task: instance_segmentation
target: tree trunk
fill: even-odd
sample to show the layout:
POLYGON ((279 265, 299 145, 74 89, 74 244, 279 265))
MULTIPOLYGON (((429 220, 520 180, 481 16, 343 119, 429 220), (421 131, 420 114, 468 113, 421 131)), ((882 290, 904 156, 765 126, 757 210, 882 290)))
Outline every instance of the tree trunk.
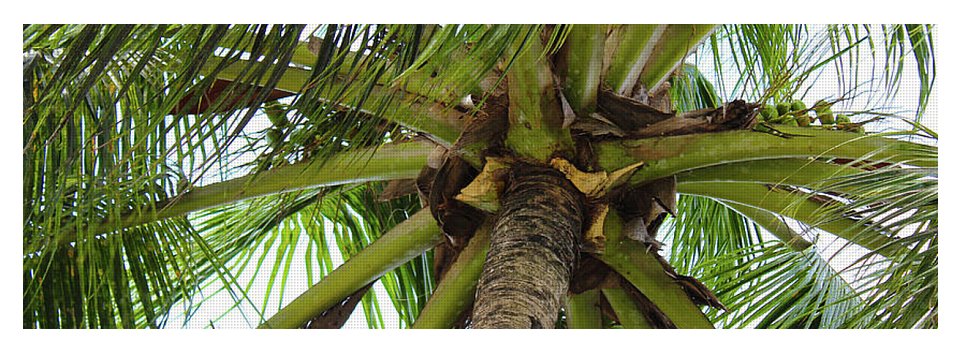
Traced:
POLYGON ((560 172, 553 169, 521 165, 512 168, 507 186, 501 198, 502 208, 492 233, 490 247, 478 285, 477 297, 472 317, 472 328, 553 328, 569 285, 570 276, 579 252, 579 241, 584 212, 584 197, 560 172))

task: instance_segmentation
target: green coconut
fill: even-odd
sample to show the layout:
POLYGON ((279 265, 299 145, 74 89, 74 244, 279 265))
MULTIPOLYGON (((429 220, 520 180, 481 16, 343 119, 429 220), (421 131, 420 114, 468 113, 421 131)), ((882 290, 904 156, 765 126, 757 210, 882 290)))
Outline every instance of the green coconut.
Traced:
POLYGON ((799 122, 798 122, 797 118, 793 117, 787 117, 785 121, 783 123, 784 125, 793 126, 799 126, 799 122))
POLYGON ((833 113, 831 109, 827 106, 816 110, 817 117, 823 125, 831 125, 835 123, 835 118, 833 113))
POLYGON ((760 109, 760 113, 761 121, 769 121, 778 118, 779 114, 776 107, 772 105, 766 105, 760 109))
POLYGON ((806 105, 800 100, 793 100, 790 106, 791 111, 799 111, 804 110, 806 109, 806 105))
POLYGON ((782 102, 777 104, 776 108, 778 112, 779 115, 784 115, 790 112, 791 110, 791 104, 787 102, 782 102))
POLYGON ((836 118, 837 123, 851 123, 849 116, 840 114, 842 115, 837 115, 836 118))
POLYGON ((279 103, 274 101, 266 104, 263 109, 268 118, 274 126, 278 127, 282 127, 286 126, 289 122, 286 116, 286 111, 284 107, 279 103))
POLYGON ((837 123, 837 129, 843 131, 852 132, 860 134, 865 134, 865 130, 864 126, 858 123, 837 123))
POLYGON ((806 115, 800 115, 795 118, 796 121, 798 125, 802 127, 809 127, 812 121, 812 118, 806 115))

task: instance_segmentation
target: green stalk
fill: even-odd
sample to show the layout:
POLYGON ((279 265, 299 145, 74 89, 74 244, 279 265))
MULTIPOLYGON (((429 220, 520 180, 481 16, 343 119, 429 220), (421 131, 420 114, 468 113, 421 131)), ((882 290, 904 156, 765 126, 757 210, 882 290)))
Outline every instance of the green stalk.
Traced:
POLYGON ((422 210, 395 227, 354 256, 283 308, 257 328, 297 328, 321 312, 329 308, 357 290, 436 245, 441 238, 440 231, 429 210, 422 210))
POLYGON ((600 291, 596 289, 591 289, 579 294, 567 295, 565 305, 566 324, 568 329, 602 329, 603 325, 600 308, 599 309, 600 297, 600 291))
POLYGON ((559 151, 573 149, 573 142, 569 130, 562 127, 563 121, 561 102, 558 100, 553 82, 553 75, 543 53, 544 49, 536 32, 532 33, 525 38, 520 38, 526 42, 515 46, 520 51, 514 59, 508 71, 509 119, 510 124, 507 132, 506 145, 520 156, 546 163, 552 155, 559 151))
POLYGON ((776 215, 768 211, 728 201, 720 201, 749 218, 768 231, 792 249, 796 251, 802 251, 813 245, 808 241, 802 236, 792 229, 776 215))
POLYGON ((652 327, 636 304, 624 290, 619 288, 603 288, 602 293, 614 311, 623 327, 629 329, 652 329, 652 327))
POLYGON ((606 35, 607 25, 585 24, 577 24, 572 27, 564 44, 563 58, 565 63, 564 94, 571 107, 577 115, 587 115, 596 110, 597 96, 603 65, 604 42, 606 35))
POLYGON ((711 24, 700 24, 696 25, 684 24, 676 24, 668 26, 659 39, 639 75, 639 82, 650 91, 657 89, 684 60, 688 54, 698 47, 702 41, 710 35, 717 25, 711 24))
POLYGON ((678 184, 677 192, 682 193, 705 196, 725 200, 787 216, 824 230, 866 248, 888 257, 893 256, 904 247, 895 240, 877 229, 867 226, 852 219, 840 218, 829 209, 807 199, 804 195, 772 190, 763 185, 757 184, 720 182, 716 183, 702 182, 678 184))
POLYGON ((594 144, 600 167, 608 171, 620 169, 642 160, 646 164, 636 171, 630 180, 630 184, 640 184, 684 171, 735 162, 790 158, 811 159, 836 158, 853 159, 868 159, 876 161, 899 162, 917 166, 936 167, 938 162, 918 155, 927 152, 936 153, 936 148, 877 136, 861 136, 853 133, 795 127, 777 126, 780 131, 801 136, 785 138, 761 132, 745 131, 734 131, 618 141, 605 141, 594 144))
MULTIPOLYGON (((325 82, 326 91, 344 91, 340 97, 331 96, 323 99, 324 102, 341 104, 352 109, 348 102, 366 100, 365 107, 371 107, 371 102, 388 101, 386 106, 375 110, 363 109, 359 110, 365 114, 375 115, 417 131, 425 132, 438 142, 450 147, 459 136, 464 126, 461 113, 436 103, 422 102, 417 95, 408 94, 402 97, 397 91, 375 85, 370 91, 362 89, 364 84, 354 84, 339 78, 333 78, 325 82)), ((305 87, 310 76, 310 71, 293 67, 287 67, 277 85, 277 89, 294 93, 298 93, 305 87)), ((228 66, 217 74, 217 78, 232 81, 241 78, 250 61, 239 61, 228 66)), ((205 74, 210 74, 215 67, 220 64, 223 58, 211 58, 201 71, 205 74)), ((263 76, 262 80, 253 84, 263 85, 270 75, 273 68, 271 66, 263 76)), ((379 107, 373 102, 373 107, 379 107)), ((252 63, 258 65, 263 63, 252 63)))
POLYGON ((489 235, 492 222, 488 222, 479 227, 474 235, 440 282, 417 319, 411 327, 415 329, 446 329, 451 328, 458 318, 474 301, 477 284, 487 252, 489 248, 490 239, 489 235))
MULTIPOLYGON (((157 211, 143 208, 121 218, 119 222, 109 221, 91 225, 87 229, 96 234, 178 216, 195 211, 218 206, 241 200, 304 189, 342 184, 415 178, 426 164, 427 158, 434 148, 431 144, 421 142, 407 142, 380 147, 378 150, 367 149, 353 151, 335 155, 325 162, 307 161, 278 167, 263 172, 192 189, 180 196, 155 205, 157 211)), ((70 242, 76 239, 76 232, 66 232, 58 238, 60 242, 70 242)))
POLYGON ((658 24, 644 24, 640 25, 626 25, 620 28, 616 38, 618 44, 605 77, 605 81, 616 93, 626 96, 630 96, 644 67, 655 48, 655 44, 668 27, 668 25, 658 24))
MULTIPOLYGON (((437 76, 434 72, 435 67, 431 65, 425 65, 419 69, 406 71, 392 82, 390 86, 397 86, 406 91, 438 101, 456 101, 470 94, 479 97, 487 92, 479 82, 485 79, 496 79, 500 77, 490 70, 477 82, 471 81, 472 77, 458 80, 449 76, 437 76)), ((456 69, 473 72, 480 67, 489 65, 484 61, 497 58, 483 57, 473 54, 469 54, 464 50, 457 50, 450 53, 454 66, 447 66, 443 68, 452 70, 456 69)))
POLYGON ((863 170, 844 165, 840 165, 804 159, 790 158, 774 159, 747 161, 717 165, 683 172, 677 174, 677 181, 686 183, 699 182, 720 182, 724 181, 737 182, 748 182, 783 185, 792 185, 814 189, 824 185, 826 181, 832 178, 862 174, 863 170))
POLYGON ((604 223, 604 233, 608 242, 603 254, 597 257, 624 277, 652 302, 679 328, 713 328, 713 324, 709 321, 697 305, 693 303, 687 295, 674 280, 665 273, 662 266, 654 256, 646 252, 646 247, 641 243, 622 236, 621 232, 623 224, 621 218, 613 211, 609 211, 604 223))

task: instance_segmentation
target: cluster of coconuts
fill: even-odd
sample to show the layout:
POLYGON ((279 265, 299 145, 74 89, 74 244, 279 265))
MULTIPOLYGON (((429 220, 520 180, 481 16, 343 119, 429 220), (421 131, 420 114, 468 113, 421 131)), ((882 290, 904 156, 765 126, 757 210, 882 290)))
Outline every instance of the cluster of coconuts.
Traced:
POLYGON ((838 130, 852 131, 853 132, 864 133, 863 125, 856 123, 852 123, 848 116, 844 115, 835 115, 831 109, 832 104, 822 100, 817 102, 812 109, 808 109, 802 101, 798 100, 793 100, 789 102, 781 102, 775 105, 766 105, 761 108, 757 118, 762 122, 795 126, 808 127, 812 126, 814 121, 818 119, 822 127, 829 127, 835 125, 838 130), (811 117, 809 113, 811 110, 815 112, 816 118, 811 117))

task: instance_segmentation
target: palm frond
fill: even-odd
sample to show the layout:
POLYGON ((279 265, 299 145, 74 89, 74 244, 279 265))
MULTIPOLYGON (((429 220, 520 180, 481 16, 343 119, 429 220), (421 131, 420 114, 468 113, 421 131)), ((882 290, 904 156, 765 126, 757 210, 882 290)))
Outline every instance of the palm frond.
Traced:
POLYGON ((916 92, 919 100, 913 114, 914 122, 919 121, 925 111, 935 80, 933 41, 935 27, 928 25, 725 25, 711 37, 709 50, 701 50, 697 57, 712 61, 712 80, 719 84, 721 95, 728 99, 739 98, 764 102, 788 102, 793 99, 804 100, 808 105, 823 99, 839 101, 844 113, 861 117, 865 120, 908 112, 905 108, 895 108, 906 63, 914 62, 918 84, 916 92), (823 86, 822 80, 836 86, 836 92, 832 94, 816 86, 823 86), (731 80, 728 76, 740 77, 731 80))
POLYGON ((564 78, 563 85, 563 93, 574 112, 578 115, 586 116, 595 111, 597 104, 598 87, 600 84, 603 65, 604 44, 608 29, 608 25, 573 25, 568 38, 565 42, 557 64, 564 78))
POLYGON ((712 272, 726 270, 744 263, 754 257, 748 255, 742 256, 740 260, 726 261, 731 265, 704 265, 700 262, 718 256, 729 255, 764 242, 756 225, 741 214, 713 199, 680 194, 677 204, 677 218, 666 221, 663 229, 665 242, 670 242, 669 260, 679 273, 700 278, 712 274, 712 272))
MULTIPOLYGON (((394 308, 401 319, 401 324, 411 324, 433 289, 433 280, 430 254, 419 255, 409 262, 396 260, 410 252, 397 250, 410 245, 421 246, 430 242, 411 241, 402 244, 397 240, 415 240, 422 235, 439 238, 439 231, 423 225, 431 224, 429 213, 422 213, 411 222, 406 221, 419 206, 419 201, 409 196, 384 203, 376 202, 380 185, 358 186, 342 192, 327 195, 319 201, 304 207, 282 223, 311 222, 310 226, 296 227, 290 230, 252 229, 242 236, 232 231, 236 222, 251 222, 250 215, 265 215, 268 220, 273 212, 265 210, 245 211, 229 215, 234 221, 216 224, 224 228, 221 240, 236 247, 233 270, 252 273, 248 286, 258 283, 267 288, 280 288, 283 294, 288 272, 281 272, 279 280, 274 276, 282 264, 301 259, 295 255, 285 256, 282 249, 251 247, 250 240, 271 242, 286 234, 293 235, 286 241, 296 241, 300 235, 306 235, 321 261, 327 261, 319 275, 313 275, 307 279, 309 285, 291 286, 299 297, 289 303, 281 302, 284 298, 276 293, 268 293, 263 306, 266 316, 280 310, 268 320, 257 321, 267 327, 297 327, 333 304, 371 282, 380 279, 394 308), (407 222, 401 232, 393 234, 387 243, 377 241, 383 234, 401 222, 407 222), (329 257, 336 254, 347 262, 328 274, 330 266, 329 257), (381 277, 383 266, 397 268, 381 277), (263 266, 259 261, 269 258, 274 266, 263 266), (247 266, 254 256, 259 258, 256 266, 247 266), (271 271, 269 276, 255 276, 261 271, 271 271), (319 284, 309 283, 319 277, 319 284), (304 288, 314 286, 302 295, 304 288), (376 250, 368 250, 376 244, 376 250)), ((380 304, 374 292, 368 292, 361 304, 372 326, 382 326, 380 304)))
POLYGON ((427 329, 438 329, 449 328, 455 324, 460 316, 473 304, 477 286, 481 273, 483 263, 489 248, 492 221, 489 221, 480 226, 465 248, 458 254, 456 260, 443 275, 434 292, 423 308, 412 328, 427 329))
MULTIPOLYGON (((400 318, 400 327, 407 327, 412 325, 427 302, 428 297, 432 294, 435 285, 432 267, 432 258, 428 253, 424 253, 384 275, 380 280, 383 284, 390 302, 400 318)), ((384 234, 397 225, 404 222, 420 208, 419 199, 414 196, 406 196, 389 202, 379 203, 377 199, 383 188, 381 182, 368 186, 366 190, 352 195, 344 197, 344 204, 356 212, 355 217, 361 219, 358 232, 366 235, 369 244, 377 240, 384 234)))
POLYGON ((683 112, 706 108, 715 108, 723 104, 714 86, 699 70, 696 66, 689 64, 683 64, 679 70, 679 73, 672 76, 670 88, 671 100, 675 109, 679 112, 683 112))
MULTIPOLYGON (((220 168, 219 177, 226 180, 252 168, 235 165, 242 155, 263 146, 262 142, 244 137, 254 125, 250 123, 259 107, 283 76, 299 45, 302 26, 36 26, 25 29, 25 83, 24 152, 24 254, 54 254, 62 248, 49 248, 51 244, 76 241, 77 246, 91 247, 94 241, 105 239, 97 223, 123 222, 131 217, 150 217, 200 182, 210 180, 209 169, 220 168), (216 97, 205 94, 214 85, 216 73, 244 59, 248 61, 216 97), (203 105, 196 115, 183 115, 182 110, 191 105, 203 105), (272 70, 253 61, 270 62, 272 70), (238 140, 248 141, 246 145, 236 146, 238 140), (67 46, 67 52, 53 49, 67 46)), ((142 270, 118 272, 145 277, 124 279, 132 284, 121 288, 144 292, 137 298, 107 308, 123 307, 121 315, 132 315, 135 308, 150 325, 159 326, 173 301, 198 288, 197 281, 219 276, 228 286, 236 283, 226 268, 223 252, 209 247, 192 250, 206 254, 207 264, 191 269, 192 262, 174 266, 180 273, 197 272, 193 280, 165 282, 159 273, 170 267, 165 264, 144 265, 142 270), (148 296, 154 285, 163 286, 163 303, 153 302, 148 296)), ((177 261, 171 248, 203 243, 197 236, 168 237, 154 255, 148 262, 130 246, 125 258, 131 269, 153 261, 177 261)), ((141 232, 149 238, 174 224, 190 225, 179 217, 188 210, 167 217, 175 217, 133 229, 112 228, 124 232, 141 232)), ((77 250, 78 261, 96 265, 94 257, 117 248, 85 249, 77 250)), ((296 241, 287 233, 278 245, 288 261, 296 241)), ((307 158, 303 148, 278 153, 282 158, 302 160, 307 158)), ((25 274, 41 282, 44 270, 25 263, 25 274)), ((343 141, 312 145, 315 149, 343 150, 343 141)), ((251 165, 261 171, 278 164, 269 157, 251 165)), ((105 275, 87 274, 88 284, 106 285, 105 275)), ((383 130, 377 142, 351 142, 349 146, 360 147, 384 143, 383 130)), ((94 288, 76 289, 84 299, 94 298, 94 288)), ((35 324, 36 316, 27 316, 25 307, 24 324, 35 324)), ((36 292, 24 293, 28 305, 34 301, 36 292)), ((281 277, 289 266, 276 269, 270 274, 281 277)), ((279 229, 294 230, 296 226, 281 225, 279 229)), ((79 280, 45 279, 67 283, 79 280)), ((61 260, 37 259, 56 264, 61 260)), ((242 290, 233 299, 243 300, 242 290)), ((142 324, 128 319, 126 325, 142 324)))
POLYGON ((603 253, 595 256, 626 279, 654 304, 679 328, 714 328, 713 324, 703 313, 674 279, 664 271, 664 265, 652 254, 647 253, 645 245, 637 241, 627 238, 622 232, 623 226, 622 220, 616 212, 610 210, 603 222, 604 234, 608 242, 603 253))
MULTIPOLYGON (((923 168, 900 166, 891 166, 859 174, 836 178, 818 190, 828 192, 839 186, 858 188, 857 192, 844 196, 849 202, 841 214, 838 209, 827 213, 827 217, 833 218, 854 211, 860 223, 891 232, 899 243, 910 248, 900 250, 898 254, 873 265, 867 263, 877 259, 870 253, 856 260, 854 266, 847 269, 857 273, 865 287, 866 310, 859 313, 844 326, 863 327, 928 328, 937 326, 938 252, 938 174, 937 168, 923 168)), ((936 152, 924 155, 930 158, 937 158, 936 152)))
MULTIPOLYGON (((855 172, 836 172, 834 176, 808 183, 808 193, 797 196, 788 207, 766 209, 798 218, 854 241, 861 242, 875 234, 885 242, 865 252, 843 243, 831 248, 829 235, 812 231, 804 234, 817 243, 818 248, 788 251, 788 246, 763 244, 759 240, 755 246, 745 245, 698 259, 689 259, 702 269, 705 282, 732 311, 722 317, 722 324, 732 327, 810 327, 817 328, 864 327, 887 328, 933 327, 937 325, 937 250, 937 173, 935 168, 889 165, 855 172), (801 203, 826 194, 835 199, 806 218, 790 207, 807 205, 801 203), (831 228, 842 221, 858 229, 831 228)), ((703 230, 713 230, 714 236, 731 230, 721 224, 691 222, 690 227, 703 230)), ((742 196, 737 200, 750 202, 747 197, 759 198, 750 205, 761 206, 775 200, 768 194, 742 196)), ((715 213, 703 210, 686 211, 678 208, 681 219, 691 212, 717 221, 715 213)), ((745 187, 736 191, 738 181, 712 185, 736 192, 750 191, 745 187)), ((920 160, 936 158, 936 153, 917 152, 914 159, 920 160)), ((705 238, 673 244, 696 248, 705 238)), ((691 183, 678 185, 678 190, 687 191, 691 183)), ((680 250, 678 257, 691 256, 691 252, 680 250)), ((729 198, 719 192, 714 192, 718 198, 729 198)))
POLYGON ((641 309, 640 310, 632 298, 623 288, 606 288, 601 289, 604 299, 608 302, 615 313, 620 324, 623 328, 630 329, 650 329, 654 328, 646 318, 641 309))
POLYGON ((856 292, 816 250, 795 251, 780 243, 749 246, 744 251, 703 261, 704 266, 734 259, 739 260, 743 254, 752 254, 755 258, 726 270, 715 270, 708 280, 717 281, 712 287, 717 296, 728 308, 730 312, 719 316, 719 322, 726 327, 739 328, 749 327, 770 328, 842 328, 850 316, 862 309, 862 303, 856 292))
POLYGON ((898 24, 894 25, 885 25, 880 28, 883 36, 884 50, 884 82, 887 88, 887 95, 894 96, 899 90, 904 65, 909 61, 904 58, 912 53, 915 60, 918 81, 920 82, 920 88, 917 112, 914 121, 918 122, 926 109, 936 76, 934 49, 933 45, 935 32, 933 25, 921 25, 911 24, 903 25, 898 24))
POLYGON ((565 299, 563 310, 564 320, 567 328, 572 329, 599 329, 603 328, 603 320, 600 308, 601 291, 598 289, 592 289, 579 294, 568 295, 565 299))
POLYGON ((54 246, 24 258, 24 326, 30 328, 76 328, 119 327, 128 328, 163 327, 167 318, 167 311, 176 302, 196 292, 204 276, 195 272, 195 265, 212 258, 187 246, 187 242, 197 239, 197 235, 185 220, 180 218, 124 230, 115 234, 102 236, 68 245, 54 246))

